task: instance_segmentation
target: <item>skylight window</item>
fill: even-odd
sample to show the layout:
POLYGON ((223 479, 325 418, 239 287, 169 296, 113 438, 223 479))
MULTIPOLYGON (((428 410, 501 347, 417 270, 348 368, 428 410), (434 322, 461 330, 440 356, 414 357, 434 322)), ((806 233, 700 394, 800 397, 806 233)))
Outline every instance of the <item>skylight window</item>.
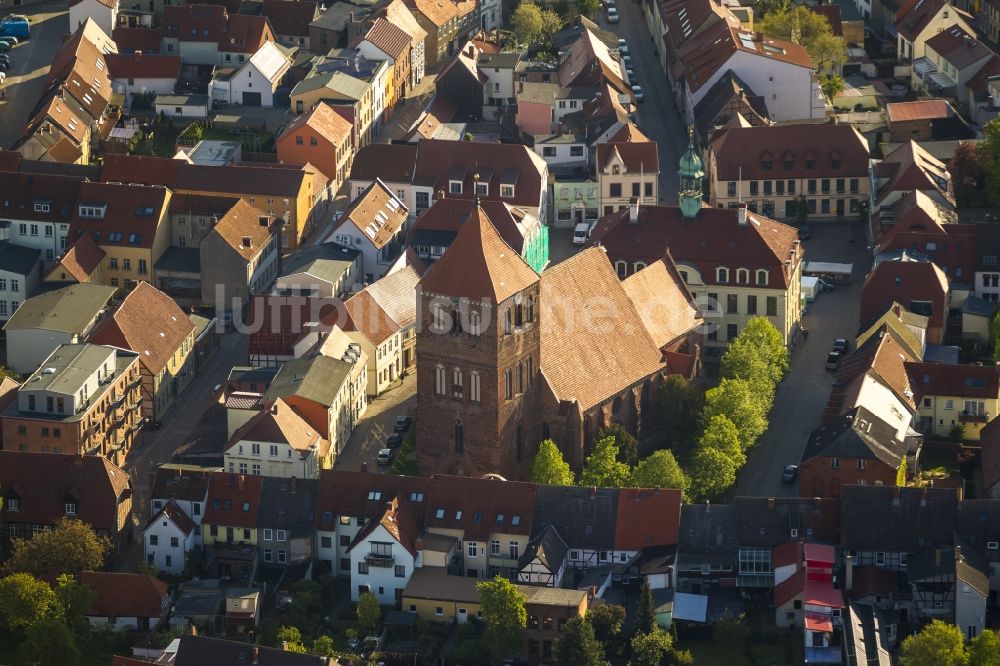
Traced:
POLYGON ((375 501, 380 499, 381 497, 381 492, 377 491, 372 491, 368 493, 368 500, 370 500, 375 501))

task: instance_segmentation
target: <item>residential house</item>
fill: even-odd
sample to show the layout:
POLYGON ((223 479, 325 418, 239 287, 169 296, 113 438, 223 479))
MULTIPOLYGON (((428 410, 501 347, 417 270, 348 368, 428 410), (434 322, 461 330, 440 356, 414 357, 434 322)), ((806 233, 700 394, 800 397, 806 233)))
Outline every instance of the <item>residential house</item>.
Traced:
POLYGON ((549 663, 554 659, 554 646, 560 637, 567 622, 585 617, 590 604, 589 591, 532 586, 519 586, 518 590, 525 598, 524 604, 527 615, 527 626, 524 632, 522 647, 522 654, 526 654, 528 664, 549 663))
POLYGON ((259 623, 263 592, 262 588, 248 587, 229 587, 226 591, 224 622, 228 633, 240 635, 254 631, 259 623))
POLYGON ((738 123, 742 126, 760 127, 771 124, 770 116, 764 96, 757 95, 735 74, 730 70, 715 82, 703 98, 694 106, 694 137, 697 145, 703 146, 707 145, 716 131, 738 123))
POLYGON ((461 45, 473 29, 479 28, 480 9, 474 2, 449 0, 442 2, 434 0, 407 0, 406 5, 421 28, 426 32, 425 45, 425 64, 428 69, 436 68, 448 55, 453 54, 461 45))
MULTIPOLYGON (((414 210, 413 176, 418 150, 417 145, 413 144, 395 143, 397 144, 372 144, 357 151, 354 157, 349 178, 348 198, 352 201, 363 194, 376 180, 380 180, 396 194, 396 198, 405 203, 414 216, 419 215, 422 210, 414 210)), ((430 205, 430 198, 424 208, 430 205)))
POLYGON ((321 8, 307 3, 303 4, 292 0, 264 0, 261 6, 261 14, 266 17, 272 28, 277 42, 288 48, 296 47, 303 51, 308 51, 310 47, 310 38, 308 26, 321 12, 321 8))
POLYGON ((258 543, 262 562, 265 567, 275 565, 284 567, 299 565, 313 560, 315 533, 313 526, 318 487, 318 481, 314 478, 292 478, 264 478, 262 496, 268 500, 262 502, 258 518, 258 543))
POLYGON ((416 613, 418 618, 426 621, 433 622, 465 624, 472 618, 478 618, 482 616, 477 585, 478 580, 460 576, 449 575, 442 568, 425 566, 415 569, 406 584, 403 592, 402 607, 412 613, 416 613))
POLYGON ((365 284, 369 284, 383 277, 402 251, 405 238, 405 225, 409 212, 407 205, 398 199, 391 189, 378 178, 349 207, 340 217, 327 240, 332 240, 343 245, 360 251, 360 268, 365 284))
POLYGON ((0 230, 0 239, 22 246, 39 250, 45 269, 50 268, 57 257, 65 253, 71 213, 76 204, 81 178, 54 174, 4 172, 0 177, 0 197, 5 204, 0 212, 5 222, 5 228, 0 230))
MULTIPOLYGON (((367 357, 360 345, 340 329, 334 327, 326 336, 318 348, 318 353, 329 358, 338 359, 350 365, 347 382, 349 383, 347 416, 351 428, 355 427, 367 409, 368 361, 367 357)), ((406 351, 404 338, 404 353, 406 351)))
POLYGON ((596 181, 590 178, 571 181, 561 180, 553 184, 551 188, 552 216, 555 220, 551 224, 556 228, 567 229, 584 222, 593 227, 600 215, 600 190, 596 181))
POLYGON ((369 144, 374 136, 373 128, 377 118, 375 109, 384 103, 383 91, 375 85, 376 80, 389 70, 389 65, 384 61, 372 60, 349 53, 335 56, 321 56, 314 59, 313 67, 305 78, 297 83, 290 93, 291 110, 297 114, 303 113, 322 102, 328 103, 352 123, 354 129, 353 146, 356 151, 369 144))
POLYGON ((613 554, 615 569, 614 581, 627 585, 639 579, 639 558, 645 549, 653 550, 677 545, 682 495, 682 491, 673 489, 655 489, 621 488, 618 495, 613 554))
POLYGON ((186 570, 189 555, 194 552, 196 536, 200 536, 200 528, 174 500, 169 500, 143 527, 144 554, 147 565, 155 567, 157 571, 173 575, 180 575, 186 570))
POLYGON ((332 454, 330 442, 318 433, 282 399, 278 398, 269 406, 253 416, 231 436, 224 453, 227 471, 231 473, 262 475, 270 477, 316 479, 321 469, 328 469, 332 464, 332 454))
POLYGON ((618 492, 613 489, 569 487, 538 485, 535 489, 535 503, 533 511, 532 540, 537 539, 550 526, 555 529, 567 548, 567 566, 576 569, 588 569, 611 565, 615 538, 615 522, 617 515, 618 492))
POLYGON ((274 666, 333 666, 335 659, 299 653, 261 646, 248 646, 245 641, 232 641, 198 635, 184 635, 178 639, 178 645, 173 660, 174 666, 212 666, 217 664, 237 662, 243 659, 257 659, 259 663, 274 666))
POLYGON ((937 140, 947 138, 971 138, 959 129, 963 124, 954 108, 945 100, 938 99, 909 102, 898 102, 886 104, 886 111, 890 140, 896 142, 937 140))
POLYGON ((104 320, 89 338, 90 343, 111 345, 136 352, 139 356, 143 402, 143 416, 154 421, 159 420, 194 377, 193 356, 195 326, 179 306, 165 294, 146 283, 141 283, 129 293, 115 312, 104 320))
MULTIPOLYGON (((294 118, 276 139, 278 158, 282 163, 306 165, 310 164, 317 168, 327 179, 327 193, 330 198, 334 198, 348 178, 353 157, 352 139, 353 125, 325 102, 320 102, 310 111, 294 118)), ((289 0, 272 0, 284 2, 289 0)))
POLYGON ((960 284, 969 285, 975 278, 975 261, 974 254, 976 225, 958 223, 955 212, 932 198, 921 190, 911 190, 904 193, 893 206, 894 223, 883 229, 876 256, 893 256, 904 251, 917 252, 925 255, 941 268, 951 281, 953 290, 960 290, 960 284))
POLYGON ((142 425, 140 382, 140 362, 135 352, 100 345, 75 343, 58 346, 19 389, 16 400, 7 407, 3 416, 4 444, 6 448, 17 451, 101 456, 121 466, 135 442, 136 436, 142 425))
POLYGON ((997 422, 997 418, 986 424, 980 432, 981 464, 984 492, 989 499, 1000 499, 1000 426, 997 422))
POLYGON ((738 561, 738 528, 735 508, 730 505, 705 504, 682 505, 679 526, 676 569, 676 584, 678 591, 699 594, 718 588, 735 586, 738 561))
POLYGON ((390 23, 406 32, 410 40, 409 61, 409 79, 408 86, 412 88, 422 81, 425 71, 425 44, 428 34, 421 26, 409 8, 403 0, 390 0, 387 4, 375 7, 365 18, 357 17, 363 23, 359 27, 352 18, 347 43, 348 47, 357 48, 379 18, 387 19, 390 23))
POLYGON ((105 34, 110 35, 118 24, 119 0, 73 0, 69 6, 69 18, 70 32, 75 32, 89 20, 93 21, 105 34))
POLYGON ((758 212, 772 219, 797 220, 806 215, 811 219, 860 218, 869 197, 869 149, 867 139, 850 124, 826 124, 822 125, 778 125, 724 128, 713 133, 707 149, 707 173, 709 181, 709 203, 720 208, 734 208, 744 202, 751 212, 758 212))
POLYGON ((334 460, 348 440, 367 403, 357 393, 365 388, 350 380, 357 376, 353 365, 365 362, 361 355, 353 353, 334 358, 317 354, 312 354, 284 363, 264 395, 265 402, 271 404, 280 398, 296 412, 313 430, 330 443, 330 455, 334 460))
POLYGON ((3 326, 6 336, 7 364, 10 369, 21 375, 32 373, 58 346, 86 339, 107 312, 116 289, 98 284, 82 283, 46 291, 25 300, 3 326))
POLYGON ((897 429, 862 407, 858 407, 849 414, 819 427, 811 433, 799 465, 801 497, 839 497, 842 486, 853 484, 904 485, 906 481, 906 463, 908 444, 905 438, 898 438, 897 429))
POLYGON ((995 307, 989 301, 970 295, 966 299, 962 307, 962 339, 969 339, 979 343, 984 343, 990 338, 989 331, 989 325, 995 307))
POLYGON ((925 56, 925 45, 928 40, 938 34, 947 30, 956 25, 969 34, 975 34, 971 26, 972 17, 946 0, 906 0, 896 13, 894 18, 897 47, 896 57, 901 62, 913 62, 915 68, 917 59, 925 56))
POLYGON ((14 244, 6 241, 0 241, 0 321, 9 320, 23 302, 37 291, 41 278, 41 250, 14 244))
MULTIPOLYGON (((995 56, 991 49, 976 39, 975 34, 967 32, 957 24, 933 36, 925 42, 925 56, 914 61, 910 85, 915 89, 924 89, 928 94, 957 98, 961 109, 968 110, 968 97, 965 92, 969 83, 995 56)), ((918 135, 903 140, 919 139, 918 135)))
MULTIPOLYGON (((368 286, 363 290, 374 303, 400 330, 399 372, 403 376, 415 369, 416 359, 415 347, 416 341, 416 290, 420 277, 415 269, 407 265, 368 286)), ((353 320, 356 311, 348 300, 348 311, 353 320)))
POLYGON ((171 597, 166 583, 148 574, 93 571, 84 571, 79 574, 79 583, 91 590, 94 596, 83 614, 92 627, 109 629, 115 631, 130 629, 142 631, 156 631, 167 614, 171 597))
POLYGON ((601 198, 601 209, 606 216, 626 208, 633 200, 643 204, 653 204, 658 203, 659 160, 656 142, 647 140, 618 142, 613 139, 607 142, 598 144, 596 154, 596 165, 601 198))
POLYGON ((484 99, 486 95, 486 74, 480 72, 477 66, 477 51, 470 41, 441 68, 435 80, 435 97, 449 101, 455 106, 457 116, 467 118, 481 118, 483 111, 484 99))
POLYGON ((525 550, 518 563, 517 582, 525 584, 561 588, 564 576, 566 572, 568 547, 556 528, 551 524, 547 524, 540 533, 529 541, 525 550))
POLYGON ((146 55, 159 54, 163 46, 162 41, 162 32, 158 29, 137 26, 117 25, 110 35, 117 47, 117 53, 132 54, 140 52, 146 55))
POLYGON ((217 71, 209 85, 208 94, 214 107, 220 105, 239 104, 243 106, 275 107, 275 92, 282 86, 291 64, 291 59, 284 49, 272 41, 265 41, 247 60, 234 71, 225 72, 217 71))
POLYGON ((998 266, 997 257, 1000 252, 996 251, 1000 244, 1000 236, 991 225, 976 225, 975 232, 975 267, 974 292, 976 296, 992 303, 997 303, 1000 298, 1000 270, 998 266))
POLYGON ((257 526, 263 491, 263 477, 217 472, 210 478, 202 529, 202 540, 205 548, 204 561, 206 570, 214 577, 229 577, 232 581, 248 582, 253 580, 257 564, 257 547, 258 543, 257 526))
POLYGON ((883 261, 876 266, 866 278, 861 291, 860 321, 864 322, 878 317, 895 302, 899 302, 910 312, 929 317, 927 332, 927 342, 931 344, 942 344, 949 310, 949 286, 947 277, 937 265, 929 261, 883 261))
POLYGON ((986 618, 986 605, 990 592, 986 559, 967 546, 963 548, 964 542, 956 537, 954 545, 927 545, 908 557, 906 565, 906 576, 912 591, 913 609, 916 619, 927 621, 937 619, 956 624, 969 641, 984 631, 986 618))
POLYGON ((374 60, 386 60, 393 66, 389 72, 389 82, 384 91, 385 98, 384 107, 386 120, 396 106, 402 103, 411 84, 411 73, 410 75, 412 41, 410 35, 402 28, 383 18, 377 18, 363 39, 356 47, 364 57, 374 60))
POLYGON ((383 514, 368 522, 352 541, 349 550, 351 573, 351 598, 356 601, 362 592, 371 591, 384 605, 403 600, 406 582, 413 572, 417 555, 416 544, 419 523, 409 504, 404 502, 401 507, 398 497, 386 502, 383 514))
MULTIPOLYGON (((422 212, 408 234, 407 244, 415 249, 418 256, 422 261, 433 262, 440 258, 451 244, 465 220, 472 211, 475 203, 465 199, 445 197, 435 200, 430 208, 422 212)), ((549 262, 548 245, 548 228, 533 215, 502 201, 488 200, 480 203, 504 241, 513 249, 520 254, 533 270, 540 273, 549 262)))
POLYGON ((350 34, 351 15, 358 11, 357 7, 350 3, 335 3, 323 8, 315 19, 308 24, 310 51, 315 54, 325 55, 332 49, 340 46, 347 41, 350 34))
POLYGON ((248 321, 248 337, 249 361, 251 366, 277 369, 285 362, 304 356, 320 341, 324 332, 329 330, 337 321, 340 315, 336 310, 336 303, 309 296, 257 296, 253 300, 248 321))
POLYGON ((324 242, 304 247, 284 262, 282 271, 275 283, 275 292, 283 296, 294 296, 317 297, 323 299, 341 298, 355 291, 357 285, 361 280, 361 251, 335 242, 324 242))
POLYGON ((243 14, 230 14, 223 5, 194 4, 190 5, 164 5, 162 22, 163 46, 161 52, 180 55, 186 64, 226 67, 239 67, 259 51, 264 44, 275 41, 275 34, 266 16, 243 14))
POLYGON ((163 114, 165 117, 187 119, 207 119, 211 108, 211 99, 208 95, 198 94, 178 94, 176 95, 158 95, 155 99, 154 110, 157 115, 163 114))
POLYGON ((31 537, 53 527, 65 517, 75 518, 89 525, 100 536, 107 537, 111 543, 110 562, 114 562, 132 540, 132 512, 133 490, 129 475, 102 456, 84 455, 60 455, 2 450, 0 454, 0 491, 4 500, 0 513, 4 526, 4 552, 10 553, 14 540, 31 537))
POLYGON ((142 97, 152 95, 173 95, 181 72, 182 61, 178 55, 162 55, 144 54, 141 50, 129 54, 108 54, 105 58, 111 80, 112 90, 116 93, 125 95, 133 104, 137 95, 142 97))
POLYGON ((996 366, 965 365, 919 362, 908 362, 906 369, 918 405, 914 425, 922 431, 938 438, 953 438, 960 430, 962 439, 978 442, 982 430, 997 414, 1000 407, 1000 377, 996 366))

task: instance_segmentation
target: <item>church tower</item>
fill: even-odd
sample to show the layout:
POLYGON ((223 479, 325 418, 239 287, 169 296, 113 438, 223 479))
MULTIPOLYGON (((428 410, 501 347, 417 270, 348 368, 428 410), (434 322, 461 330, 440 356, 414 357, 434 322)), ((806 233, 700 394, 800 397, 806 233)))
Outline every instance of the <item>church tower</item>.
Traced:
POLYGON ((493 472, 513 479, 522 476, 525 462, 533 455, 540 426, 540 277, 502 238, 476 199, 451 246, 423 277, 418 285, 416 456, 421 474, 443 473, 476 476, 493 472))
POLYGON ((701 160, 695 151, 693 145, 693 130, 689 127, 689 145, 687 150, 681 158, 679 165, 679 204, 682 214, 685 218, 695 218, 702 207, 703 199, 702 183, 704 176, 701 160))

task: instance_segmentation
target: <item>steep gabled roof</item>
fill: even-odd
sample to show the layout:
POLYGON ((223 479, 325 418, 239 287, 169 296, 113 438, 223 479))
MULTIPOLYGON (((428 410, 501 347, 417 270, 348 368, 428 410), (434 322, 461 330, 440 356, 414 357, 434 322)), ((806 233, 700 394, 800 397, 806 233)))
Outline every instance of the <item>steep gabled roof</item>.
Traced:
POLYGON ((166 583, 150 575, 134 573, 83 571, 79 577, 79 582, 92 590, 96 596, 86 610, 85 615, 101 617, 125 617, 158 618, 165 612, 164 604, 168 593, 168 587, 166 583))
POLYGON ((652 264, 622 280, 622 287, 634 306, 653 341, 661 348, 693 331, 702 321, 688 289, 678 272, 675 263, 669 254, 663 259, 652 264))
POLYGON ((143 528, 143 532, 147 531, 153 524, 164 520, 168 520, 172 523, 186 535, 191 533, 197 526, 178 504, 173 500, 169 500, 166 505, 149 520, 143 528))
POLYGON ((1000 395, 1000 372, 995 365, 952 364, 921 362, 907 362, 905 366, 910 379, 910 383, 919 397, 928 396, 955 396, 965 398, 978 398, 997 399, 1000 395))
POLYGON ((261 503, 263 483, 263 477, 258 475, 240 475, 223 472, 216 472, 211 475, 203 520, 204 525, 220 525, 253 529, 257 528, 257 519, 261 503))
POLYGON ((841 535, 843 548, 856 551, 914 552, 930 544, 952 544, 956 518, 957 497, 954 489, 915 488, 863 485, 843 485, 841 489, 841 535))
POLYGON ((365 36, 365 40, 392 58, 400 58, 411 43, 411 37, 401 28, 384 18, 378 18, 365 36))
POLYGON ((618 489, 535 485, 534 520, 531 535, 536 538, 548 525, 553 526, 570 549, 613 550, 616 524, 618 489))
POLYGON ((829 424, 821 426, 811 434, 802 456, 803 461, 818 457, 853 459, 877 459, 895 469, 899 467, 907 452, 907 442, 896 439, 897 429, 862 407, 857 407, 850 413, 829 424))
POLYGON ((616 550, 637 551, 647 547, 676 545, 678 538, 682 494, 682 490, 624 488, 619 491, 614 545, 616 550))
POLYGON ((529 564, 536 558, 551 572, 557 572, 564 562, 568 548, 565 542, 553 526, 549 523, 540 533, 530 540, 524 552, 518 562, 518 568, 523 568, 529 564))
POLYGON ((244 441, 256 441, 268 443, 286 443, 304 458, 315 450, 320 457, 325 457, 329 450, 330 442, 326 440, 302 417, 298 414, 283 399, 277 398, 269 408, 262 410, 256 414, 245 424, 236 431, 230 439, 229 449, 244 441))
POLYGON ((537 282, 539 277, 523 258, 503 240, 481 206, 477 206, 460 230, 453 243, 444 254, 427 272, 420 281, 421 288, 427 292, 460 297, 489 299, 494 304, 501 303, 514 294, 537 282))

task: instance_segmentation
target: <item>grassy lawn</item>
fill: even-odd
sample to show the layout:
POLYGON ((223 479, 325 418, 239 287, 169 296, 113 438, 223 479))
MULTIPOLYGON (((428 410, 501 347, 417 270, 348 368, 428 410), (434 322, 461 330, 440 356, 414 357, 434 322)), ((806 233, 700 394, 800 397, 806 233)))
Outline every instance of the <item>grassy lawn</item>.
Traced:
MULTIPOLYGON (((0 631, 0 664, 12 666, 27 663, 20 660, 19 655, 20 639, 4 631, 0 631)), ((80 660, 76 666, 107 666, 110 660, 109 658, 103 658, 99 655, 94 653, 85 646, 80 646, 80 660)))
POLYGON ((363 638, 365 633, 359 628, 356 622, 346 621, 326 622, 319 632, 332 638, 334 649, 340 652, 349 652, 351 651, 347 644, 347 640, 346 629, 353 628, 358 631, 358 635, 363 638))
POLYGON ((695 664, 746 664, 751 663, 760 666, 790 666, 794 664, 802 664, 804 660, 804 651, 801 639, 793 642, 795 654, 791 660, 787 659, 784 641, 773 644, 754 644, 749 646, 737 644, 714 642, 682 642, 680 647, 691 651, 695 664))

